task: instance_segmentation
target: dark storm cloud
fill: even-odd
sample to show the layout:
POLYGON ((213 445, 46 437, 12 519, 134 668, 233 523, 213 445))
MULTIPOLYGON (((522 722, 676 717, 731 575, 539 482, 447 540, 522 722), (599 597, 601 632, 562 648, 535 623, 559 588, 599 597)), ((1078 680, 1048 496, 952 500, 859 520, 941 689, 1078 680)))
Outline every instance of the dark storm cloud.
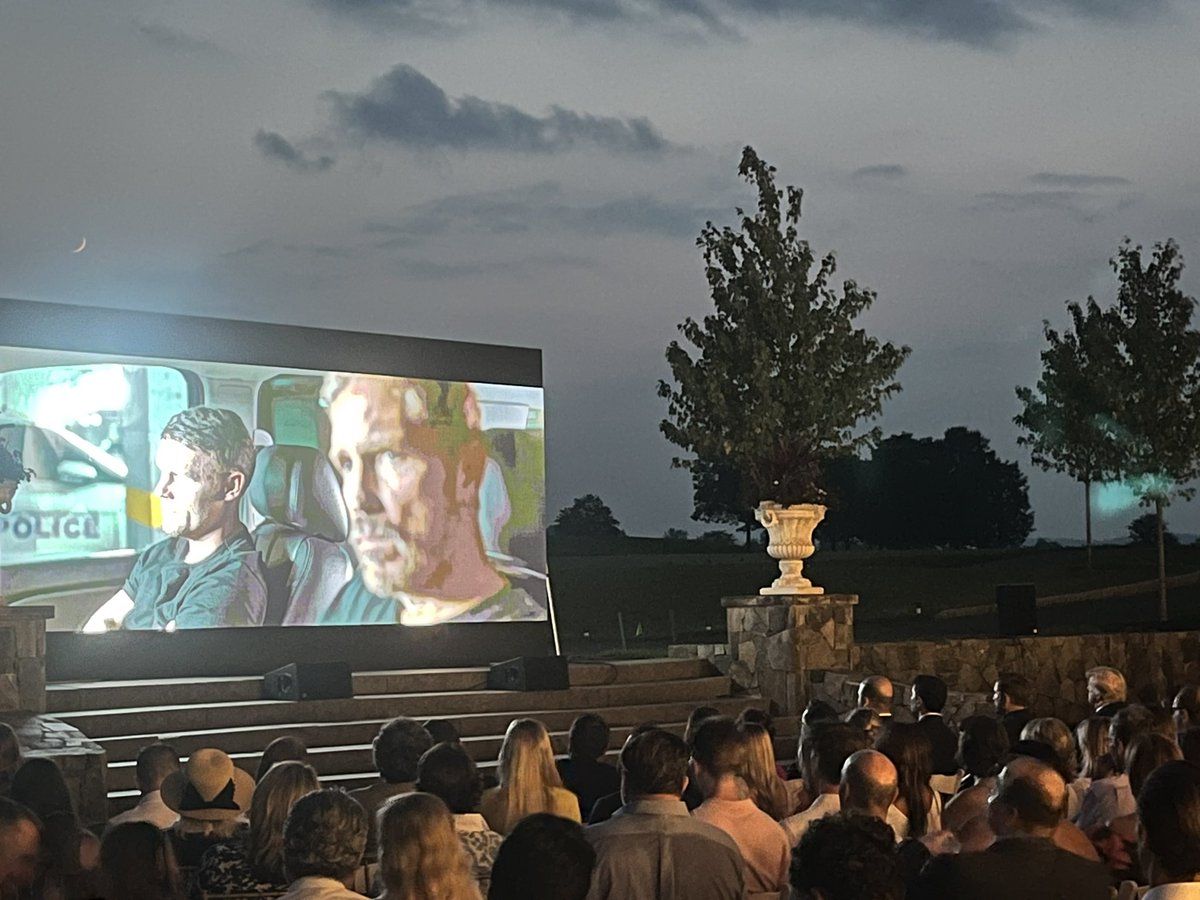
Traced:
POLYGON ((254 146, 267 158, 276 160, 297 171, 304 172, 316 172, 328 170, 334 163, 334 157, 327 155, 313 156, 305 153, 280 134, 260 129, 254 136, 254 146))
POLYGON ((429 78, 403 63, 376 80, 362 93, 327 92, 325 96, 332 104, 332 125, 335 136, 392 143, 416 149, 497 150, 539 154, 565 151, 581 145, 592 145, 617 154, 659 155, 672 147, 648 119, 598 116, 554 106, 542 117, 506 104, 468 95, 453 99, 429 78))
POLYGON ((288 254, 312 257, 320 259, 342 259, 350 257, 353 252, 352 248, 339 246, 294 243, 290 242, 278 243, 270 238, 265 238, 220 254, 221 258, 229 260, 259 258, 280 254, 288 254))
POLYGON ((137 32, 150 42, 164 49, 176 52, 204 54, 219 56, 230 55, 227 50, 214 42, 162 24, 153 22, 134 22, 137 32))
POLYGON ((879 164, 858 168, 851 173, 852 178, 876 178, 888 180, 896 180, 907 176, 908 172, 904 166, 897 164, 879 164))
POLYGON ((362 24, 375 29, 381 28, 423 34, 450 34, 460 29, 465 23, 464 17, 468 4, 459 0, 309 0, 310 4, 338 18, 362 24))
POLYGON ((427 236, 454 231, 482 232, 497 235, 535 231, 569 232, 589 236, 607 236, 632 233, 689 239, 696 237, 705 221, 726 214, 726 210, 664 200, 648 194, 639 194, 595 203, 570 202, 558 183, 544 182, 519 189, 447 196, 411 209, 393 222, 366 224, 364 233, 384 236, 378 247, 410 246, 427 236))
POLYGON ((1130 195, 1098 195, 1076 190, 1040 190, 1034 191, 990 192, 976 195, 976 203, 969 208, 978 212, 1000 212, 1019 213, 1035 211, 1046 211, 1063 212, 1081 222, 1093 222, 1107 214, 1127 208, 1133 204, 1134 198, 1130 195))
MULTIPOLYGON (((533 11, 539 15, 556 14, 574 23, 631 24, 668 20, 694 23, 714 33, 736 33, 738 26, 766 19, 789 20, 824 19, 848 22, 878 29, 897 31, 928 39, 952 41, 980 47, 992 47, 1010 42, 1015 37, 1039 28, 1039 20, 1056 13, 1087 19, 1126 21, 1147 18, 1169 8, 1170 0, 1017 0, 843 0, 489 0, 487 8, 533 11)), ((480 0, 324 0, 308 0, 313 5, 372 27, 462 27, 485 4, 480 0)))
POLYGON ((419 279, 432 281, 474 277, 528 277, 537 270, 556 269, 587 269, 595 267, 596 262, 590 258, 568 254, 550 253, 486 261, 443 262, 420 259, 402 259, 398 261, 399 268, 407 275, 419 279))
POLYGON ((1075 173, 1062 173, 1042 172, 1029 177, 1030 182, 1041 186, 1057 188, 1078 189, 1118 187, 1126 187, 1132 184, 1128 179, 1117 176, 1109 176, 1075 173))

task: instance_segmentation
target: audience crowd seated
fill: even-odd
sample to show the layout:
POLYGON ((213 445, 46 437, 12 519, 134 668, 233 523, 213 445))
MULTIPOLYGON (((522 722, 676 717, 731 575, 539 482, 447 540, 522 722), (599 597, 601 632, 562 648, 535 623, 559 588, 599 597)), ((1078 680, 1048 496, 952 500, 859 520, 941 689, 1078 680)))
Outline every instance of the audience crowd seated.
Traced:
POLYGON ((69 898, 93 896, 98 890, 100 855, 100 840, 78 820, 68 786, 58 766, 48 758, 33 757, 26 760, 13 776, 10 798, 30 810, 40 822, 41 866, 32 892, 37 896, 69 898))
POLYGON ((149 743, 136 756, 138 803, 108 822, 102 842, 80 821, 63 774, 50 758, 25 756, 11 729, 0 731, 0 784, 0 900, 191 900, 232 894, 306 900, 376 897, 397 900, 974 900, 1021 898, 1200 898, 1200 730, 1194 685, 1173 686, 1170 703, 1125 704, 1125 679, 1111 666, 1088 670, 1089 716, 1072 728, 1058 718, 1035 717, 1027 681, 1017 674, 1000 674, 993 689, 996 716, 943 717, 948 688, 933 675, 914 678, 907 705, 916 722, 885 716, 894 685, 882 675, 864 679, 857 707, 844 716, 821 700, 805 708, 797 750, 798 778, 787 780, 774 755, 773 719, 752 707, 734 719, 709 706, 692 711, 684 738, 649 723, 633 727, 614 769, 603 761, 612 734, 601 715, 582 714, 570 726, 567 757, 556 764, 548 731, 533 718, 512 721, 499 754, 498 785, 485 791, 479 771, 450 721, 395 719, 383 725, 372 747, 380 781, 352 793, 322 788, 298 738, 280 738, 264 750, 257 783, 217 747, 195 750, 183 766, 169 744, 149 743))
POLYGON ((596 863, 588 900, 738 900, 744 895, 744 866, 738 845, 726 832, 691 815, 681 798, 688 781, 688 748, 682 739, 661 729, 649 729, 628 741, 620 754, 621 792, 625 802, 619 812, 606 822, 589 827, 584 834, 596 852, 596 863))
POLYGON ((194 896, 198 896, 200 891, 212 893, 264 893, 286 889, 287 881, 283 869, 283 825, 293 805, 302 797, 319 788, 316 772, 309 765, 294 761, 278 762, 269 769, 255 787, 249 809, 249 827, 239 832, 231 841, 216 844, 205 851, 196 874, 194 896))

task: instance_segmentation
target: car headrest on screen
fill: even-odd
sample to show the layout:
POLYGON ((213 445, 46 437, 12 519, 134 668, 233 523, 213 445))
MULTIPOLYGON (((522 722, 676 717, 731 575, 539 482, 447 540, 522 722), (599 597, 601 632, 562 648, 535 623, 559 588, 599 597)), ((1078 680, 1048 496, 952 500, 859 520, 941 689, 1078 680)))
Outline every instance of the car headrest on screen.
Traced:
POLYGON ((321 451, 309 447, 286 445, 262 447, 258 452, 254 474, 249 489, 250 501, 255 510, 267 520, 336 542, 346 541, 348 534, 348 517, 338 479, 331 464, 321 451))

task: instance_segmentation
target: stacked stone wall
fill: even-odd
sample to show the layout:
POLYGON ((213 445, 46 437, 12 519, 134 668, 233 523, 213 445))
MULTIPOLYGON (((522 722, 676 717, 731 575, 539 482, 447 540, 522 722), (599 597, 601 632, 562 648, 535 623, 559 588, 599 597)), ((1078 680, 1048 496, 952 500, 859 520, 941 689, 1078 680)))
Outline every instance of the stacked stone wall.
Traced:
POLYGON ((982 638, 855 644, 851 668, 856 672, 884 674, 897 681, 910 681, 921 672, 939 676, 953 691, 988 695, 1000 672, 1017 672, 1031 680, 1036 696, 1033 707, 1037 715, 1052 715, 1074 724, 1090 712, 1086 699, 1086 671, 1095 666, 1113 666, 1126 677, 1130 700, 1158 701, 1167 698, 1170 691, 1186 682, 1200 683, 1200 635, 1196 632, 1148 632, 992 639, 982 638))

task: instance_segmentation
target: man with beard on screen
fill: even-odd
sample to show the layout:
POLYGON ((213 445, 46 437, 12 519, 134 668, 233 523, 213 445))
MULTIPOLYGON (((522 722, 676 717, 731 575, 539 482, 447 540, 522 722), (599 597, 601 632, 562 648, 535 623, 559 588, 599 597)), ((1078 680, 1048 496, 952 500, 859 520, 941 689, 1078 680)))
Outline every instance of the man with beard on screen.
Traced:
POLYGON ((239 514, 239 504, 253 473, 255 454, 253 442, 239 415, 227 409, 197 405, 175 414, 165 426, 154 458, 159 478, 154 490, 161 510, 161 528, 169 537, 143 550, 121 590, 95 613, 84 627, 86 633, 116 628, 165 630, 262 625, 265 614, 267 594, 261 559, 239 514))
POLYGON ((480 521, 481 490, 493 469, 480 426, 479 406, 471 386, 459 383, 336 373, 326 377, 322 393, 330 425, 329 459, 339 474, 350 520, 349 545, 357 560, 357 572, 323 617, 323 623, 429 625, 451 622, 545 620, 547 607, 544 576, 527 569, 497 564, 487 557, 480 521))

